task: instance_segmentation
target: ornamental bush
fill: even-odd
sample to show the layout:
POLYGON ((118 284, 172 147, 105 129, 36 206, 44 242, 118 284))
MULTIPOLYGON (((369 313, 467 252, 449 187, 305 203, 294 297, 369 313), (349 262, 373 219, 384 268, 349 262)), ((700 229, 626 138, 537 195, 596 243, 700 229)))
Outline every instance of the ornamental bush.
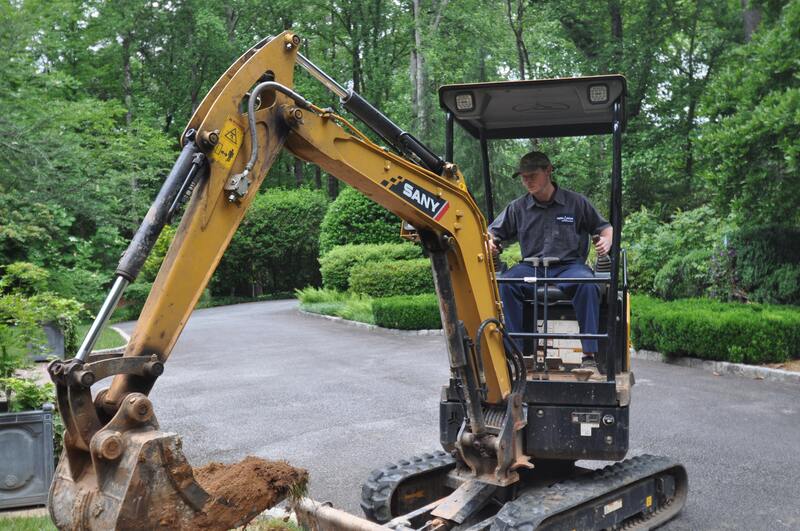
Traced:
POLYGON ((736 279, 739 283, 739 287, 746 295, 748 299, 760 302, 788 304, 800 304, 800 231, 799 227, 771 224, 739 230, 731 236, 727 258, 732 261, 736 279))
POLYGON ((442 328, 437 296, 433 294, 422 294, 420 295, 405 295, 374 299, 372 305, 375 324, 382 327, 407 330, 438 329, 442 328))
POLYGON ((325 288, 340 291, 346 291, 350 288, 349 279, 352 268, 358 264, 375 261, 396 260, 408 260, 422 257, 421 248, 411 243, 387 243, 385 244, 354 244, 338 246, 333 248, 319 259, 322 281, 325 288))
POLYGON ((289 292, 308 285, 318 285, 320 280, 317 258, 320 226, 328 204, 322 191, 301 188, 289 190, 279 189, 268 190, 256 197, 218 267, 211 284, 212 294, 222 296, 243 296, 254 297, 269 293, 289 292))
POLYGON ((632 315, 631 331, 633 344, 638 348, 651 349, 670 355, 685 355, 704 359, 750 363, 781 362, 794 357, 800 357, 800 310, 796 307, 784 307, 756 304, 725 303, 706 299, 688 299, 666 302, 644 296, 634 296, 631 303, 632 315))
POLYGON ((349 279, 350 290, 356 293, 373 297, 386 297, 398 295, 413 295, 434 292, 434 287, 430 262, 426 257, 410 260, 387 260, 364 262, 357 264, 352 268, 349 279))
POLYGON ((655 275, 654 288, 657 295, 663 299, 670 300, 703 296, 709 286, 709 266, 711 262, 711 251, 706 249, 697 249, 682 255, 672 257, 655 275))
POLYGON ((324 217, 319 235, 319 246, 321 254, 325 254, 336 246, 351 244, 382 243, 399 242, 400 222, 399 218, 356 190, 348 187, 342 191, 330 206, 324 217))

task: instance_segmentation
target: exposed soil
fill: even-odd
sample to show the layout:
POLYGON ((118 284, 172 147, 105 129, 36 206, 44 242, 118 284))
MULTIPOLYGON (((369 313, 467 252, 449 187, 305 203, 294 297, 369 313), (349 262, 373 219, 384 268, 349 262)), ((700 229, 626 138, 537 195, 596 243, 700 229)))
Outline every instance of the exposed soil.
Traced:
POLYGON ((199 529, 227 530, 245 525, 262 512, 284 499, 293 491, 297 493, 303 491, 309 475, 306 470, 293 467, 286 462, 266 460, 250 456, 240 462, 229 465, 213 462, 194 470, 194 478, 212 497, 192 524, 199 529))
POLYGON ((785 370, 790 371, 800 372, 800 359, 796 360, 790 360, 785 362, 779 363, 774 363, 766 364, 767 367, 785 370))

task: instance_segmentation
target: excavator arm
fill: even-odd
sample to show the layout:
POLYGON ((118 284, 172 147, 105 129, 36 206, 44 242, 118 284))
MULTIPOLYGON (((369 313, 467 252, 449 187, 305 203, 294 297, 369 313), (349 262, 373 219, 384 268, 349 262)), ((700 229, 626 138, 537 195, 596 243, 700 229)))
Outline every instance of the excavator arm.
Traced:
POLYGON ((377 133, 405 153, 403 157, 377 145, 329 109, 320 109, 292 90, 296 63, 311 64, 298 53, 300 39, 289 31, 248 49, 220 78, 197 109, 182 138, 183 149, 172 171, 121 261, 113 288, 74 360, 53 362, 48 370, 56 384, 60 411, 65 421, 65 451, 51 489, 50 512, 59 528, 78 529, 193 527, 216 501, 196 483, 175 435, 160 432, 148 395, 205 287, 277 155, 284 149, 347 183, 414 226, 430 257, 446 337, 452 377, 462 385, 467 418, 456 446, 467 471, 485 481, 504 486, 517 481, 516 469, 528 464, 521 445, 522 414, 520 381, 524 382, 524 370, 506 348, 508 341, 502 332, 501 311, 484 218, 466 188, 463 176, 453 164, 439 162, 417 140, 403 132, 356 94, 348 94, 354 107, 366 111, 377 133), (193 191, 179 227, 122 358, 103 358, 90 354, 94 340, 129 282, 133 282, 165 223, 174 215, 184 197, 193 191), (507 408, 505 426, 488 427, 484 417, 484 407, 507 408), (92 396, 93 383, 113 376, 112 386, 92 396))

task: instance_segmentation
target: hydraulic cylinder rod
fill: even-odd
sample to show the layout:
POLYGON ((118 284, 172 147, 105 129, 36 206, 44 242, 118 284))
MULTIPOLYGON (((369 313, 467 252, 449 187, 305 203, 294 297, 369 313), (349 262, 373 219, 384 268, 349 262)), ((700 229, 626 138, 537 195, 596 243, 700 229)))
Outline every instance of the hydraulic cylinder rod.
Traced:
POLYGON ((87 360, 102 330, 119 302, 126 287, 134 281, 150 253, 165 225, 174 213, 176 204, 180 194, 186 191, 186 181, 195 178, 203 158, 195 157, 200 151, 194 141, 190 139, 184 147, 153 203, 120 261, 116 271, 115 281, 100 310, 76 354, 75 358, 83 362, 87 360))
POLYGON ((441 174, 445 166, 445 161, 411 134, 403 130, 356 92, 345 88, 301 54, 297 53, 297 63, 311 75, 339 97, 343 107, 362 121, 385 141, 403 154, 415 156, 425 168, 437 174, 441 174))

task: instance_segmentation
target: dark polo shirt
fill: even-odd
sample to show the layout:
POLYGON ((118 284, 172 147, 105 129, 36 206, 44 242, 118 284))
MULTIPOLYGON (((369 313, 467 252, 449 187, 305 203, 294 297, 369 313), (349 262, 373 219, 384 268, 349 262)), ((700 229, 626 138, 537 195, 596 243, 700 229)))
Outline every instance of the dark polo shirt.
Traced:
POLYGON ((497 217, 489 227, 490 232, 503 241, 519 240, 523 258, 534 257, 558 257, 562 263, 585 263, 588 255, 589 235, 599 234, 602 230, 611 225, 600 214, 587 198, 580 194, 557 186, 553 197, 548 204, 539 203, 529 192, 512 201, 497 217))

